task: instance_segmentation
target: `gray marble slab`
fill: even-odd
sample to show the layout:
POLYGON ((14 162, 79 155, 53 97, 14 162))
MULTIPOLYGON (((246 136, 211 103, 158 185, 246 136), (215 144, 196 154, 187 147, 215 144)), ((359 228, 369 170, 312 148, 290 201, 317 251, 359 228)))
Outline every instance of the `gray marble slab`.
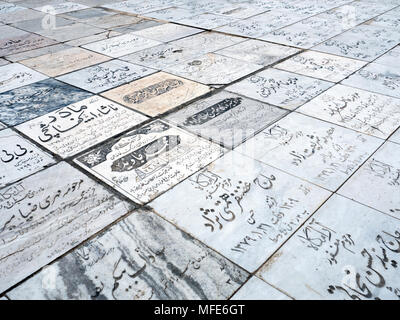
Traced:
POLYGON ((252 6, 249 4, 245 2, 241 3, 242 2, 238 2, 237 4, 219 9, 216 10, 215 13, 230 17, 239 19, 243 19, 247 18, 263 13, 267 11, 267 9, 261 8, 257 6, 252 6))
POLYGON ((165 24, 160 21, 152 20, 148 20, 143 18, 138 21, 138 22, 124 26, 117 27, 111 28, 111 30, 122 33, 122 34, 129 33, 134 32, 132 31, 137 31, 163 24, 165 24))
POLYGON ((228 84, 247 75, 255 72, 264 66, 250 63, 224 56, 212 53, 205 54, 205 55, 188 60, 176 65, 165 68, 165 71, 194 81, 209 85, 214 84, 228 84))
POLYGON ((230 91, 234 92, 277 106, 287 109, 292 110, 298 107, 326 90, 334 84, 332 83, 284 71, 271 68, 260 72, 232 85, 226 88, 230 91))
POLYGON ((102 7, 115 10, 118 11, 125 12, 142 15, 146 13, 155 11, 167 8, 173 6, 173 3, 171 6, 171 2, 166 2, 162 3, 159 1, 144 2, 142 1, 138 2, 128 1, 123 1, 121 2, 114 3, 103 5, 102 6, 102 7))
POLYGON ((8 25, 0 25, 0 40, 14 38, 22 37, 27 35, 28 34, 24 31, 8 25))
POLYGON ((192 300, 226 299, 235 292, 248 277, 246 272, 156 215, 150 212, 140 210, 134 212, 127 218, 58 261, 48 266, 36 275, 8 293, 10 299, 32 299, 125 300, 192 300))
POLYGON ((398 31, 400 31, 400 18, 397 14, 393 14, 389 12, 375 18, 372 20, 367 22, 366 24, 369 25, 373 25, 394 29, 398 31))
POLYGON ((102 92, 124 84, 146 76, 155 72, 155 70, 118 60, 113 60, 108 62, 80 70, 57 78, 59 80, 84 89, 91 92, 96 93, 102 92))
POLYGON ((60 14, 59 16, 69 19, 81 22, 85 22, 88 20, 92 19, 111 15, 115 15, 117 13, 111 12, 110 12, 102 8, 89 8, 87 9, 80 10, 64 13, 66 14, 60 14))
POLYGON ((380 64, 388 66, 393 66, 395 67, 399 65, 398 62, 400 58, 400 47, 398 46, 396 47, 380 57, 376 60, 373 62, 380 64))
POLYGON ((342 197, 334 195, 263 267, 259 270, 258 275, 276 287, 283 290, 296 299, 328 299, 347 300, 382 299, 397 300, 399 295, 399 279, 398 274, 400 221, 362 205, 342 197))
POLYGON ((29 9, 22 9, 24 10, 20 10, 14 11, 10 13, 0 13, 0 22, 5 24, 12 23, 16 23, 22 21, 31 20, 41 18, 42 18, 46 15, 44 13, 29 9))
POLYGON ((122 26, 134 25, 138 23, 143 21, 143 19, 142 18, 121 14, 116 14, 112 15, 108 15, 100 17, 94 18, 89 19, 85 21, 86 24, 94 26, 100 28, 107 29, 114 28, 122 26))
POLYGON ((0 143, 1 147, 0 162, 0 187, 2 187, 34 173, 55 162, 51 156, 41 150, 36 146, 22 137, 11 129, 0 130, 0 143))
POLYGON ((168 23, 169 24, 164 24, 152 27, 137 31, 131 33, 145 38, 156 40, 162 42, 168 42, 176 40, 194 35, 204 31, 201 29, 180 25, 168 23))
POLYGON ((400 98, 400 60, 397 65, 387 66, 381 64, 373 63, 369 64, 348 78, 342 81, 343 84, 362 89, 398 98, 400 98))
POLYGON ((6 128, 6 125, 0 122, 0 130, 2 130, 6 128))
POLYGON ((94 96, 62 108, 17 126, 18 130, 30 137, 42 146, 64 158, 72 156, 123 131, 135 126, 146 120, 147 117, 104 98, 98 96, 94 96))
POLYGON ((132 205, 120 199, 100 185, 66 163, 63 162, 0 190, 0 222, 1 228, 0 239, 3 244, 0 250, 1 261, 0 276, 0 293, 9 288, 79 244, 128 212, 132 209, 132 205))
POLYGON ((19 124, 50 112, 73 103, 80 101, 92 96, 92 94, 77 88, 52 79, 46 79, 32 84, 11 90, 0 94, 0 102, 1 106, 0 113, 0 120, 11 126, 19 124))
POLYGON ((232 300, 291 300, 289 297, 257 277, 253 276, 239 289, 231 299, 232 300))
POLYGON ((44 36, 55 40, 60 42, 64 42, 69 41, 96 34, 102 33, 106 30, 81 23, 75 23, 70 25, 60 27, 53 29, 49 29, 41 31, 40 30, 40 34, 44 36))
POLYGON ((35 8, 35 10, 54 15, 78 10, 87 9, 88 7, 84 5, 74 2, 63 1, 62 3, 56 3, 58 4, 51 3, 47 5, 40 7, 35 8))
POLYGON ((112 38, 118 36, 122 35, 121 33, 109 30, 99 34, 91 35, 86 37, 80 38, 66 42, 65 43, 66 45, 75 47, 79 47, 87 44, 104 40, 112 38))
POLYGON ((52 53, 54 53, 71 48, 71 47, 65 44, 55 44, 57 45, 53 45, 33 50, 11 55, 5 57, 8 61, 16 62, 32 58, 36 58, 36 57, 52 53))
POLYGON ((184 8, 176 7, 172 7, 164 9, 150 12, 144 16, 149 17, 161 20, 170 21, 179 21, 177 20, 188 18, 193 16, 194 12, 190 10, 184 8))
POLYGON ((397 143, 386 142, 347 182, 338 192, 338 193, 354 200, 391 215, 400 219, 400 199, 399 195, 400 187, 400 147, 397 143))
POLYGON ((182 126, 188 130, 222 144, 226 147, 233 148, 238 145, 287 113, 281 109, 225 91, 222 91, 205 99, 199 100, 188 106, 173 113, 165 118, 166 120, 182 126))
POLYGON ((233 23, 236 21, 240 21, 238 19, 227 16, 214 14, 212 13, 205 13, 203 14, 194 16, 182 19, 177 21, 178 23, 209 30, 217 28, 228 24, 233 23))
POLYGON ((42 74, 20 64, 16 63, 13 63, 0 67, 0 93, 30 84, 39 81, 49 78, 42 74))
POLYGON ((27 20, 15 22, 11 25, 14 27, 25 31, 40 34, 49 33, 54 30, 54 33, 60 27, 73 25, 76 23, 72 20, 66 19, 60 16, 46 15, 43 13, 44 17, 35 18, 27 20))
POLYGON ((10 62, 4 59, 0 58, 0 66, 3 66, 9 64, 10 62))
POLYGON ((6 14, 25 9, 24 7, 19 6, 16 4, 4 2, 1 2, 0 5, 0 14, 6 14))
POLYGON ((222 149, 216 145, 163 122, 156 120, 126 134, 120 138, 111 141, 75 159, 76 163, 134 201, 143 204, 152 200, 222 155, 222 149))
POLYGON ((289 238, 302 223, 330 196, 330 192, 235 152, 232 151, 183 182, 170 191, 149 204, 153 211, 162 216, 193 236, 250 272, 254 271, 264 263, 285 240, 289 238), (171 196, 175 199, 185 199, 185 201, 171 201, 171 196))
POLYGON ((354 173, 383 142, 381 139, 366 135, 316 119, 296 113, 292 113, 255 136, 235 149, 241 153, 316 184, 329 190, 334 191, 339 187, 354 173))

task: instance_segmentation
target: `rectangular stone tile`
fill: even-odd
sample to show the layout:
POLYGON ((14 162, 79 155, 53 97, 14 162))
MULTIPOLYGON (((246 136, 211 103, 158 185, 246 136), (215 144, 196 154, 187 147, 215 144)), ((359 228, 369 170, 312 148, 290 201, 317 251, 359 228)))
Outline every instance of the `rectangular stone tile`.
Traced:
POLYGON ((11 299, 31 299, 128 300, 147 300, 228 299, 248 277, 248 273, 154 214, 142 210, 133 212, 130 216, 43 270, 8 293, 11 299), (54 279, 54 286, 42 286, 50 278, 54 279))
POLYGON ((59 80, 84 89, 91 92, 96 93, 102 92, 119 86, 138 79, 153 73, 157 71, 155 70, 118 60, 112 60, 95 66, 86 68, 57 78, 59 80))
POLYGON ((115 14, 111 15, 108 15, 100 17, 94 18, 89 19, 85 21, 86 24, 94 26, 99 28, 108 29, 123 26, 125 26, 138 23, 143 20, 142 18, 121 14, 115 14))
POLYGON ((42 74, 24 66, 17 63, 13 63, 0 67, 0 93, 17 88, 39 81, 49 78, 42 74))
POLYGON ((137 31, 131 33, 141 37, 156 40, 162 42, 168 42, 176 40, 197 34, 203 32, 203 30, 186 26, 179 25, 168 23, 169 24, 164 24, 152 27, 137 31))
POLYGON ((71 48, 71 47, 65 44, 55 44, 57 45, 53 45, 41 48, 23 52, 21 53, 6 56, 5 58, 10 61, 15 62, 16 62, 33 58, 47 54, 58 52, 64 50, 71 48))
POLYGON ((81 48, 72 48, 65 50, 21 61, 21 63, 31 68, 39 71, 51 77, 55 77, 61 75, 87 67, 96 64, 110 60, 110 58, 81 48))
POLYGON ((375 26, 362 25, 354 28, 319 45, 313 48, 314 50, 366 61, 371 61, 377 58, 395 46, 400 42, 400 33, 394 30, 375 26))
POLYGON ((41 18, 42 18, 46 15, 44 13, 29 9, 25 9, 21 10, 14 11, 10 13, 4 13, 0 14, 0 22, 6 24, 10 23, 14 23, 22 21, 31 20, 41 18))
POLYGON ((43 12, 44 17, 39 17, 39 18, 21 21, 15 22, 11 25, 14 27, 25 31, 45 35, 43 34, 52 35, 59 33, 62 37, 62 31, 58 32, 59 28, 76 24, 73 20, 66 19, 59 16, 49 15, 45 15, 43 12))
POLYGON ((76 21, 82 22, 86 23, 88 20, 101 17, 108 16, 116 15, 116 13, 114 12, 110 12, 102 8, 90 8, 86 9, 69 12, 62 14, 59 15, 59 16, 76 21))
POLYGON ((105 31, 104 29, 94 27, 89 25, 79 23, 75 23, 70 25, 64 26, 58 28, 41 31, 40 34, 46 37, 56 40, 60 42, 64 42, 73 40, 101 33, 105 31))
POLYGON ((398 299, 400 285, 398 276, 399 250, 399 237, 400 221, 362 205, 342 197, 334 195, 261 269, 258 275, 276 287, 286 292, 296 299, 339 299, 351 300, 372 299, 398 299))
POLYGON ((399 129, 388 139, 393 142, 398 143, 400 144, 400 129, 399 129))
POLYGON ((146 14, 145 16, 161 20, 170 21, 177 21, 186 18, 194 16, 194 13, 190 10, 178 7, 171 7, 169 8, 163 9, 151 12, 146 14))
POLYGON ((119 11, 125 12, 142 15, 146 13, 155 11, 171 7, 171 3, 161 3, 158 1, 144 2, 142 1, 139 3, 134 2, 130 1, 121 1, 123 2, 114 3, 110 4, 102 5, 102 7, 111 9, 119 11))
POLYGON ((0 130, 2 130, 6 128, 6 125, 0 122, 0 130))
POLYGON ((188 60, 176 65, 171 66, 166 68, 165 71, 194 81, 209 85, 214 84, 228 84, 245 76, 258 70, 263 68, 263 66, 250 63, 224 56, 212 53, 207 53, 205 55, 188 60))
POLYGON ((338 192, 338 193, 354 200, 391 215, 400 219, 400 199, 399 195, 400 187, 400 146, 394 143, 386 142, 371 158, 368 162, 364 164, 338 192))
POLYGON ((129 33, 134 32, 132 31, 137 31, 156 26, 164 24, 161 21, 149 20, 142 18, 140 20, 133 24, 132 23, 128 25, 119 27, 111 28, 111 30, 122 33, 122 34, 129 33))
POLYGON ((371 63, 366 66, 353 75, 346 79, 342 82, 343 84, 362 89, 398 98, 400 98, 400 62, 395 66, 387 66, 375 63, 371 63))
POLYGON ((398 66, 398 62, 400 58, 400 47, 398 46, 396 47, 380 57, 376 60, 373 62, 380 64, 388 66, 392 66, 394 67, 398 66))
POLYGON ((222 148, 216 145, 163 122, 157 120, 126 134, 120 138, 111 141, 73 160, 78 164, 137 203, 147 203, 219 157, 222 153, 222 148))
POLYGON ((1 106, 0 113, 0 120, 11 126, 17 125, 55 110, 68 105, 83 100, 93 95, 90 93, 77 88, 52 79, 46 79, 32 84, 11 90, 0 94, 0 102, 1 106))
POLYGON ((262 280, 254 276, 244 284, 235 294, 230 300, 291 300, 291 298, 281 292, 268 284, 262 280))
POLYGON ((227 16, 219 15, 211 13, 205 13, 199 15, 188 17, 177 21, 178 23, 187 25, 200 28, 211 30, 225 25, 239 21, 238 19, 227 16))
POLYGON ((398 31, 400 31, 400 18, 398 15, 388 12, 373 19, 373 20, 366 22, 366 25, 373 25, 394 29, 398 31))
POLYGON ((135 126, 148 118, 113 102, 98 96, 94 96, 87 99, 62 108, 25 123, 18 126, 18 130, 30 137, 42 146, 64 158, 72 156, 123 131, 135 126))
POLYGON ((79 47, 87 44, 100 41, 122 35, 121 33, 109 30, 102 33, 97 34, 86 37, 80 38, 66 42, 65 44, 69 46, 79 47))
POLYGON ((162 72, 157 73, 131 83, 106 92, 102 94, 103 96, 153 117, 164 113, 184 103, 186 103, 209 92, 210 88, 201 84, 166 73, 162 72))
MULTIPOLYGON (((0 40, 0 56, 5 56, 14 54, 26 51, 32 50, 51 45, 58 43, 53 40, 34 34, 27 33, 24 35, 19 37, 7 38, 0 40)), ((1 31, 1 26, 0 29, 1 31)))
POLYGON ((3 66, 9 64, 10 62, 4 59, 0 58, 0 66, 3 66))
POLYGON ((215 11, 215 13, 234 18, 240 19, 244 19, 263 13, 267 11, 268 10, 263 8, 252 6, 244 2, 245 3, 238 3, 234 5, 231 7, 224 7, 215 11))
POLYGON ((275 69, 267 69, 245 79, 228 87, 227 90, 234 92, 277 106, 287 109, 292 110, 300 106, 326 90, 333 85, 332 83, 288 72, 275 69))
POLYGON ((88 7, 84 5, 78 3, 65 1, 64 2, 55 4, 51 4, 40 7, 35 8, 35 10, 54 15, 78 10, 87 9, 88 7))
MULTIPOLYGON (((51 156, 41 150, 36 146, 25 139, 11 129, 0 130, 0 143, 1 147, 0 162, 0 187, 2 187, 34 173, 55 162, 51 156)), ((2 207, 0 203, 0 212, 2 207)))
POLYGON ((381 139, 366 135, 316 119, 296 113, 292 113, 241 145, 235 150, 258 160, 316 184, 329 190, 334 191, 344 183, 368 158, 382 143, 381 139))
POLYGON ((105 40, 85 45, 84 48, 115 58, 119 57, 135 52, 151 47, 161 44, 161 42, 141 37, 134 34, 127 34, 105 40))
POLYGON ((220 253, 235 263, 252 272, 262 265, 305 220, 329 197, 330 192, 235 152, 231 151, 222 158, 214 162, 150 204, 153 211, 162 216, 207 245, 220 253), (171 196, 175 199, 185 199, 185 201, 171 201, 171 196))
POLYGON ((390 97, 341 85, 337 85, 301 107, 296 111, 355 130, 366 134, 385 139, 389 137, 400 125, 400 99, 394 99, 390 97))
POLYGON ((299 52, 299 49, 292 48, 285 46, 280 45, 257 40, 248 40, 217 51, 215 53, 240 60, 247 61, 255 64, 267 66, 275 63, 294 54, 299 52))
POLYGON ((66 163, 63 162, 0 190, 0 222, 1 228, 0 239, 3 244, 0 250, 1 261, 0 266, 0 293, 9 288, 60 256, 122 216, 131 210, 132 206, 108 191, 103 187, 66 163))
POLYGON ((196 102, 166 117, 166 119, 183 127, 188 130, 207 138, 222 144, 226 147, 233 148, 266 127, 270 124, 286 114, 287 112, 281 109, 225 91, 222 91, 207 98, 196 102))
POLYGON ((0 14, 6 14, 25 9, 24 7, 18 6, 17 4, 2 2, 0 4, 0 14))
POLYGON ((161 70, 167 68, 168 66, 175 65, 182 62, 195 57, 203 54, 187 48, 181 47, 174 45, 167 44, 163 44, 140 51, 122 57, 119 59, 132 63, 145 66, 151 68, 161 70))
POLYGON ((327 54, 314 51, 307 51, 301 53, 274 66, 274 68, 291 72, 297 73, 324 80, 334 82, 339 82, 367 64, 367 62, 327 54))
POLYGON ((22 1, 18 1, 19 4, 18 5, 28 8, 35 8, 51 4, 51 5, 55 4, 62 3, 65 1, 63 0, 23 0, 22 1))

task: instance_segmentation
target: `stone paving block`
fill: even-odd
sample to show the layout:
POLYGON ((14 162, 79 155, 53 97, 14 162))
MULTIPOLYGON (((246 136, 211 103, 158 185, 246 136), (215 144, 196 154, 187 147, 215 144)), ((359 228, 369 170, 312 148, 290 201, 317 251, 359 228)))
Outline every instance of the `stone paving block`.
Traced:
POLYGON ((292 57, 274 66, 274 68, 300 74, 333 82, 339 82, 355 72, 367 64, 367 62, 318 52, 314 51, 306 51, 292 57))
POLYGON ((75 23, 73 24, 64 26, 53 29, 47 29, 43 31, 40 31, 40 34, 46 37, 56 40, 60 42, 64 42, 69 41, 97 34, 102 33, 106 30, 81 23, 75 23))
POLYGON ((400 144, 400 129, 398 129, 389 139, 390 141, 395 142, 400 144))
POLYGON ((2 130, 6 128, 6 125, 0 122, 0 130, 2 130))
POLYGON ((10 62, 4 59, 0 58, 0 66, 3 66, 9 64, 10 62))
POLYGON ((38 57, 44 55, 57 52, 71 48, 72 47, 65 44, 55 44, 57 45, 52 45, 45 47, 28 51, 27 51, 20 53, 9 55, 5 57, 8 61, 16 62, 29 59, 38 57))
POLYGON ((394 143, 386 142, 371 158, 368 162, 363 165, 338 192, 340 194, 373 208, 391 215, 400 219, 400 199, 399 195, 400 187, 400 146, 394 143))
POLYGON ((65 43, 65 44, 69 46, 78 47, 95 42, 96 42, 112 38, 118 36, 122 35, 121 33, 113 31, 105 31, 102 33, 72 40, 65 43))
POLYGON ((332 299, 345 300, 384 299, 398 299, 398 288, 400 284, 398 276, 400 221, 340 196, 334 195, 261 269, 257 275, 296 299, 332 299))
POLYGON ((222 158, 213 163, 149 204, 153 211, 162 216, 232 261, 252 273, 265 262, 295 231, 330 196, 330 192, 254 160, 231 151, 222 158), (171 196, 175 199, 184 199, 184 201, 171 201, 171 196))
POLYGON ((73 161, 137 203, 143 204, 152 200, 222 155, 222 149, 218 146, 159 120, 156 120, 126 134, 120 138, 108 142, 93 150, 78 157, 73 161))
MULTIPOLYGON (((76 23, 72 20, 66 19, 60 16, 46 15, 42 13, 44 16, 16 22, 12 23, 12 26, 19 29, 29 32, 40 34, 51 34, 52 30, 55 35, 56 32, 60 27, 73 25, 76 23)), ((62 31, 58 33, 62 35, 62 31)))
POLYGON ((178 23, 209 30, 214 29, 237 21, 239 20, 228 16, 219 15, 210 13, 205 13, 199 15, 188 17, 177 21, 178 23))
POLYGON ((264 281, 254 276, 246 282, 235 294, 231 300, 291 300, 289 297, 271 286, 264 281))
POLYGON ((68 105, 85 99, 93 95, 88 92, 52 79, 47 79, 38 82, 11 90, 0 94, 0 102, 1 106, 0 113, 0 120, 11 126, 17 125, 55 110, 68 105))
POLYGON ((57 78, 59 80, 81 88, 94 93, 103 92, 146 76, 155 72, 155 70, 118 60, 113 60, 98 65, 79 70, 57 78))
POLYGON ((177 124, 188 130, 219 143, 226 147, 233 148, 260 131, 273 122, 284 116, 287 112, 279 108, 275 107, 228 92, 223 91, 212 96, 198 101, 188 106, 173 113, 165 118, 166 120, 177 124))
POLYGON ((226 299, 235 292, 248 277, 247 273, 205 246, 154 214, 141 210, 134 212, 128 217, 113 227, 46 268, 20 286, 8 293, 9 299, 42 299, 125 300, 149 300, 226 299), (51 278, 55 278, 54 287, 41 286, 51 278))
POLYGON ((400 58, 400 47, 398 46, 396 47, 380 57, 376 60, 373 62, 380 64, 388 66, 392 66, 394 67, 398 66, 398 62, 400 58))
POLYGON ((267 9, 261 8, 257 6, 257 7, 248 6, 247 3, 243 2, 245 3, 237 3, 237 4, 230 7, 224 7, 215 11, 215 13, 234 18, 241 19, 245 19, 263 13, 267 11, 267 9))
POLYGON ((164 9, 150 12, 150 13, 145 14, 146 17, 149 17, 161 20, 170 21, 176 21, 194 16, 194 13, 190 10, 178 7, 171 7, 164 9))
POLYGON ((247 96, 261 101, 267 103, 287 109, 292 110, 300 106, 334 85, 332 83, 276 69, 267 69, 249 77, 228 87, 227 90, 247 96))
POLYGON ((23 10, 26 8, 19 6, 18 5, 13 3, 1 2, 0 5, 0 14, 7 14, 18 11, 23 10))
POLYGON ((139 124, 148 118, 113 102, 98 96, 94 96, 84 100, 62 108, 17 126, 18 130, 31 138, 41 145, 64 158, 72 156, 113 136, 139 124))
POLYGON ((118 11, 136 14, 142 15, 142 14, 159 10, 167 8, 172 6, 166 2, 163 4, 158 3, 158 1, 146 2, 141 1, 140 3, 137 3, 129 1, 124 1, 120 2, 102 5, 102 7, 118 11))
POLYGON ((373 19, 373 20, 366 22, 366 25, 374 25, 383 27, 393 29, 400 31, 400 18, 399 16, 395 14, 391 14, 391 12, 388 12, 373 19))
MULTIPOLYGON (((41 150, 36 146, 22 137, 11 129, 0 130, 0 143, 1 147, 0 162, 0 187, 2 187, 34 173, 55 162, 51 156, 41 150)), ((0 203, 0 212, 2 207, 0 203)))
POLYGON ((52 261, 130 211, 132 206, 66 163, 63 162, 0 190, 0 225, 2 226, 0 236, 3 245, 0 249, 1 262, 0 275, 0 293, 9 288, 52 261))
POLYGON ((15 23, 23 21, 36 19, 40 18, 44 18, 45 14, 44 13, 29 9, 22 9, 24 10, 19 10, 7 13, 0 13, 0 22, 6 24, 11 23, 15 23))
POLYGON ((106 92, 102 94, 104 96, 128 107, 141 112, 152 117, 162 114, 194 99, 208 93, 210 88, 201 84, 163 72, 162 71, 144 78, 106 92))
POLYGON ((311 182, 332 191, 337 189, 374 153, 383 142, 381 139, 366 135, 316 119, 296 113, 292 113, 261 132, 240 146, 236 150, 253 158, 311 182))
POLYGON ((156 26, 133 32, 133 34, 146 38, 156 40, 162 42, 168 42, 176 40, 197 34, 203 32, 204 30, 196 28, 185 26, 172 24, 168 23, 169 24, 164 24, 156 26))
POLYGON ((54 15, 59 14, 65 13, 73 11, 87 9, 88 7, 78 3, 74 2, 72 2, 64 1, 64 2, 56 4, 51 3, 42 7, 39 7, 35 8, 35 10, 54 15))
POLYGON ((108 29, 123 26, 133 25, 143 21, 143 19, 142 18, 121 14, 116 14, 112 15, 108 15, 100 17, 94 18, 89 19, 85 21, 86 24, 94 26, 99 28, 108 29))

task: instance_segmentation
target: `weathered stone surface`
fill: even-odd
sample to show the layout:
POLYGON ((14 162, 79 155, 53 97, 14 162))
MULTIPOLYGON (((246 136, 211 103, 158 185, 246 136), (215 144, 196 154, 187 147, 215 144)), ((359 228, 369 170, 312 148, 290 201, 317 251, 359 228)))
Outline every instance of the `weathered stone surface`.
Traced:
POLYGON ((290 300, 290 298, 286 295, 271 286, 264 281, 260 279, 255 276, 254 275, 251 279, 246 282, 232 298, 231 300, 290 300))
POLYGON ((131 34, 139 35, 138 36, 155 40, 165 42, 173 41, 190 36, 203 32, 203 30, 186 26, 178 25, 168 23, 170 24, 164 24, 157 26, 152 27, 137 31, 135 31, 131 34))
POLYGON ((22 65, 17 63, 13 63, 0 67, 0 93, 17 88, 39 81, 43 80, 47 78, 47 76, 33 70, 22 65))

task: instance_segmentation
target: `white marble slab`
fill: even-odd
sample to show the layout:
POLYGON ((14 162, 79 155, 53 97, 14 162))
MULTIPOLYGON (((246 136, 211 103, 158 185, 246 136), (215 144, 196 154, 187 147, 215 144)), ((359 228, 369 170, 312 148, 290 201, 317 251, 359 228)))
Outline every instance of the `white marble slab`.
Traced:
POLYGON ((225 91, 222 91, 207 98, 195 102, 169 115, 165 119, 181 126, 188 130, 219 143, 232 149, 287 113, 282 109, 275 107, 225 91))
POLYGON ((89 98, 62 108, 17 126, 18 130, 30 137, 42 146, 64 158, 72 156, 123 131, 128 129, 148 119, 147 117, 104 98, 98 96, 94 96, 89 98))
POLYGON ((49 78, 42 74, 20 64, 16 63, 13 63, 0 67, 0 93, 4 92, 30 84, 36 82, 49 78))
POLYGON ((377 299, 398 300, 400 282, 398 274, 400 221, 362 205, 342 197, 334 195, 261 269, 257 275, 296 299, 308 300, 317 299, 359 300, 369 299, 373 300, 377 299))
POLYGON ((129 1, 124 1, 120 2, 103 5, 102 6, 102 7, 111 9, 119 11, 125 12, 142 15, 143 14, 171 7, 171 3, 167 3, 163 4, 158 1, 154 1, 148 2, 140 1, 140 3, 129 1))
POLYGON ((249 276, 246 272, 151 212, 140 210, 133 213, 127 218, 55 263, 45 268, 39 273, 8 293, 10 299, 95 300, 191 300, 228 299, 249 276))
POLYGON ((394 67, 398 66, 398 62, 400 58, 400 47, 398 46, 396 47, 380 57, 376 60, 373 62, 380 64, 388 66, 392 66, 394 67))
POLYGON ((389 139, 390 141, 400 144, 400 129, 398 129, 389 139))
POLYGON ((52 157, 27 140, 22 137, 11 129, 0 130, 0 146, 1 151, 0 156, 0 187, 2 187, 34 173, 55 162, 52 157))
POLYGON ((9 64, 10 62, 4 59, 0 58, 0 66, 3 66, 9 64))
POLYGON ((397 14, 393 14, 389 12, 375 18, 372 20, 367 22, 366 24, 368 25, 372 25, 381 26, 387 28, 396 29, 394 30, 400 31, 400 18, 397 14))
POLYGON ((231 299, 232 300, 291 300, 289 297, 271 286, 264 281, 254 276, 253 276, 239 289, 231 299))
POLYGON ((150 204, 151 208, 158 214, 162 216, 193 236, 250 272, 254 271, 264 263, 285 240, 289 238, 302 223, 309 218, 316 209, 330 196, 330 192, 235 152, 231 151, 222 158, 214 162, 150 204), (185 199, 185 201, 170 201, 173 199, 185 199))
POLYGON ((7 13, 0 13, 0 22, 6 24, 11 23, 15 23, 23 21, 32 20, 42 18, 46 17, 44 16, 46 15, 42 12, 37 12, 39 11, 24 8, 21 10, 19 10, 7 13))
POLYGON ((55 4, 52 4, 46 5, 42 7, 35 8, 35 10, 54 15, 59 14, 65 13, 73 11, 81 10, 90 8, 86 6, 75 2, 71 2, 65 1, 64 2, 55 4))
POLYGON ((250 63, 216 54, 212 53, 208 53, 204 55, 166 68, 165 72, 173 74, 198 82, 209 85, 214 84, 228 84, 260 69, 264 66, 250 63))
POLYGON ((64 42, 78 39, 84 37, 102 33, 105 31, 104 29, 91 26, 86 24, 78 23, 74 23, 72 24, 55 28, 46 29, 42 31, 38 31, 38 33, 45 37, 55 40, 59 42, 64 42))
POLYGON ((156 120, 126 134, 120 138, 111 141, 75 159, 76 163, 134 201, 142 204, 147 203, 222 155, 222 149, 216 145, 163 122, 156 120))
POLYGON ((171 7, 164 9, 150 12, 150 13, 145 14, 146 17, 149 17, 161 20, 170 21, 175 21, 193 16, 194 14, 193 12, 187 9, 182 8, 178 7, 171 7))
POLYGON ((375 63, 369 64, 347 79, 342 82, 343 84, 362 89, 398 98, 400 98, 400 60, 397 65, 387 66, 375 63))
POLYGON ((141 37, 134 34, 124 34, 124 35, 88 44, 82 47, 108 56, 115 58, 119 57, 135 52, 154 46, 161 44, 161 42, 141 37))
POLYGON ((89 178, 76 169, 63 162, 5 188, 0 189, 0 238, 3 245, 0 249, 0 293, 9 288, 88 238, 132 209, 131 205, 123 201, 89 178))
POLYGON ((23 52, 6 56, 5 58, 10 61, 12 62, 16 62, 44 55, 54 53, 65 50, 71 48, 71 47, 65 44, 55 44, 57 45, 53 45, 41 48, 23 52))
POLYGON ((162 42, 168 42, 176 40, 194 35, 203 32, 203 30, 196 28, 174 24, 168 23, 169 24, 164 24, 152 27, 147 28, 142 30, 132 32, 132 33, 141 37, 156 40, 162 42))
POLYGON ((224 7, 215 11, 215 13, 239 19, 244 19, 263 13, 267 11, 267 9, 261 8, 257 6, 252 6, 250 5, 245 2, 241 3, 237 3, 231 7, 224 7))
POLYGON ((361 167, 346 183, 338 192, 338 193, 354 200, 391 215, 400 219, 400 199, 399 195, 400 189, 400 146, 394 143, 386 142, 371 158, 368 162, 361 167))
POLYGON ((316 184, 329 190, 334 191, 353 174, 382 143, 381 139, 369 136, 297 113, 292 113, 287 116, 235 149, 239 152, 316 184))
POLYGON ((198 15, 184 18, 177 21, 178 23, 195 27, 209 30, 214 29, 237 21, 239 20, 228 16, 214 14, 212 13, 205 13, 198 15))
POLYGON ((400 125, 400 99, 396 99, 386 96, 354 88, 341 85, 336 85, 316 98, 299 108, 297 111, 302 113, 352 129, 366 134, 385 139, 389 137, 400 125))
POLYGON ((294 54, 299 52, 301 50, 298 49, 257 40, 248 40, 217 51, 215 53, 240 60, 247 61, 256 64, 267 66, 275 63, 294 54))
POLYGON ((300 74, 333 82, 339 82, 361 68, 366 65, 367 62, 327 54, 314 51, 305 51, 274 66, 274 68, 300 74))
POLYGON ((2 130, 6 128, 6 125, 0 122, 0 130, 2 130))
POLYGON ((276 69, 267 69, 249 77, 228 87, 227 90, 247 96, 270 104, 292 110, 298 107, 326 90, 334 84, 332 83, 276 69))
POLYGON ((74 72, 57 78, 59 80, 84 89, 91 92, 96 93, 102 92, 124 84, 141 78, 156 72, 155 70, 118 60, 113 60, 108 62, 74 72))
POLYGON ((26 8, 16 5, 18 4, 9 3, 5 2, 1 2, 0 5, 0 14, 6 14, 11 13, 17 11, 23 10, 26 8))

